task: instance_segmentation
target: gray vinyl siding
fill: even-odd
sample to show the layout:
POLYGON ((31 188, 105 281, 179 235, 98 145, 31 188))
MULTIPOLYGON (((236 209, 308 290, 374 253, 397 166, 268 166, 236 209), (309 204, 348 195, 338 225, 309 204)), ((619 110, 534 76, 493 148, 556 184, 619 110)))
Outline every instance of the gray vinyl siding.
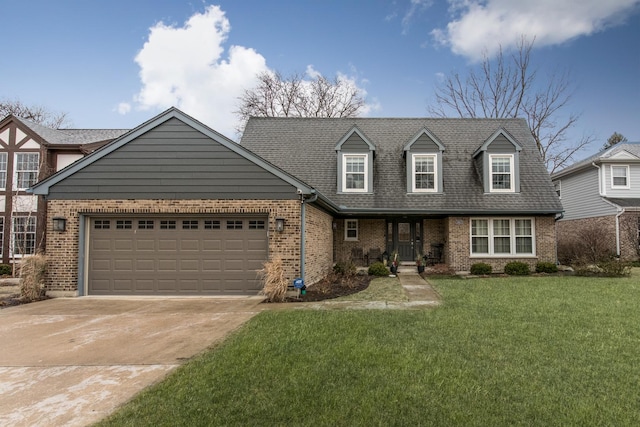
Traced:
POLYGON ((48 198, 53 199, 297 199, 296 188, 283 180, 179 120, 173 118, 92 163, 51 187, 48 198))
POLYGON ((368 144, 355 132, 353 132, 342 145, 341 148, 342 151, 349 151, 368 152, 370 148, 368 144))
POLYGON ((411 146, 411 152, 439 152, 440 150, 439 146, 427 135, 423 133, 411 146))
POLYGON ((630 189, 616 189, 612 188, 611 167, 613 165, 605 164, 603 166, 605 177, 604 175, 605 192, 607 197, 616 198, 640 198, 640 165, 634 164, 627 164, 617 163, 613 166, 629 166, 630 189))
POLYGON ((498 154, 503 153, 513 153, 516 151, 514 145, 503 135, 498 135, 491 143, 487 148, 487 152, 489 152, 493 154, 498 153, 498 154))
POLYGON ((561 201, 565 211, 563 220, 570 220, 610 215, 616 214, 616 208, 605 202, 599 194, 598 177, 598 170, 595 168, 577 174, 561 178, 561 201))

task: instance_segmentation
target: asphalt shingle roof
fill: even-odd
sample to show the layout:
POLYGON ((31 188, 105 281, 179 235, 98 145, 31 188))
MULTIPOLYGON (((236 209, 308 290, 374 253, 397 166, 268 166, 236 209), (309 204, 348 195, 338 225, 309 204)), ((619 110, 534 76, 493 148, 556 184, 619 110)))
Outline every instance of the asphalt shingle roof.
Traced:
POLYGON ((71 145, 88 144, 105 141, 112 140, 119 137, 129 131, 129 129, 53 129, 22 118, 14 117, 20 122, 44 139, 47 143, 57 145, 71 145))
POLYGON ((444 119, 422 118, 251 118, 248 122, 240 144, 293 176, 312 186, 344 211, 384 211, 392 213, 452 214, 485 213, 557 213, 563 211, 525 120, 521 119, 444 119), (501 127, 507 131, 522 148, 520 155, 520 173, 521 193, 512 194, 485 194, 482 182, 473 162, 473 153, 501 127), (443 163, 444 194, 408 194, 405 161, 402 147, 426 127, 444 146, 443 163), (373 194, 340 194, 337 190, 337 162, 336 145, 356 125, 375 147, 373 194))
POLYGON ((589 166, 593 163, 609 159, 619 153, 625 151, 640 158, 640 142, 629 142, 625 143, 619 143, 615 145, 577 162, 553 174, 553 178, 565 176, 589 166))

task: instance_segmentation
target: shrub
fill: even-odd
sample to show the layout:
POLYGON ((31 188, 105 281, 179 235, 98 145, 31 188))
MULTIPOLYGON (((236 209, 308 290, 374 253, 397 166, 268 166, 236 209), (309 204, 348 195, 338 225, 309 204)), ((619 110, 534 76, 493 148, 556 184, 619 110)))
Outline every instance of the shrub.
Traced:
POLYGON ((385 265, 381 262, 376 262, 369 267, 368 272, 369 275, 378 276, 385 276, 389 275, 389 271, 385 265))
POLYGON ((480 262, 479 263, 475 263, 472 265, 470 270, 471 274, 476 275, 486 275, 491 274, 492 270, 492 267, 488 264, 480 262))
POLYGON ((21 261, 20 275, 21 279, 20 284, 21 295, 24 299, 32 301, 43 297, 44 289, 44 280, 47 264, 47 258, 43 255, 38 254, 23 258, 21 261))
POLYGON ((547 262, 539 262, 536 264, 535 271, 538 273, 555 273, 558 271, 558 267, 555 263, 547 262))
POLYGON ((263 269, 259 270, 259 273, 263 282, 263 288, 261 292, 262 295, 266 296, 267 300, 273 302, 280 302, 284 301, 288 287, 288 283, 285 278, 283 264, 282 260, 279 258, 275 258, 270 261, 265 262, 263 265, 263 269))
POLYGON ((504 268, 505 274, 512 275, 528 275, 530 272, 529 265, 525 263, 517 261, 513 261, 506 264, 504 268))
POLYGON ((12 275, 13 274, 12 267, 11 265, 5 264, 0 264, 0 276, 12 275))
POLYGON ((598 263, 598 266, 601 270, 601 275, 608 277, 618 277, 629 276, 631 272, 631 263, 622 262, 617 260, 611 260, 604 262, 598 263))
POLYGON ((333 268, 333 272, 339 275, 347 276, 351 276, 356 274, 356 267, 354 263, 350 261, 340 261, 335 264, 333 268))

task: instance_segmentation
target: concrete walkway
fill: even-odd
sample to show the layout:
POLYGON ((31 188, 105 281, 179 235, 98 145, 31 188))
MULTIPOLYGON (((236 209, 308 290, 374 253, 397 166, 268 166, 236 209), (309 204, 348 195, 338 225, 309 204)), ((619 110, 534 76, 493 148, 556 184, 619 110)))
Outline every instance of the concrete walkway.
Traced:
POLYGON ((424 279, 413 269, 399 272, 397 276, 408 300, 404 302, 396 301, 351 301, 327 300, 316 302, 287 303, 275 304, 264 304, 266 309, 312 309, 319 310, 352 309, 421 309, 438 306, 441 302, 440 296, 426 280, 424 279))

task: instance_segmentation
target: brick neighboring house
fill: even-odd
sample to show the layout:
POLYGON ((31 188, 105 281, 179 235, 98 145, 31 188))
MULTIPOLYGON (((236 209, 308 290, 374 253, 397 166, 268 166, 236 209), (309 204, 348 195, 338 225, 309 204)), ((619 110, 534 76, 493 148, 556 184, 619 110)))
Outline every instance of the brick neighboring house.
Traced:
POLYGON ((62 130, 52 129, 19 117, 9 115, 0 121, 0 246, 1 262, 7 264, 26 255, 32 254, 45 246, 43 223, 46 217, 46 205, 42 199, 25 191, 37 181, 53 174, 102 145, 123 134, 125 130, 109 129, 66 129, 62 130))
POLYGON ((403 261, 413 261, 418 253, 430 254, 432 262, 444 262, 457 270, 468 270, 473 262, 488 262, 498 271, 510 260, 521 260, 532 265, 539 261, 555 262, 555 217, 563 210, 524 119, 249 119, 240 145, 234 142, 173 107, 32 188, 33 193, 48 198, 47 253, 51 260, 47 278, 49 295, 127 295, 256 294, 261 286, 256 273, 266 259, 282 258, 287 281, 301 276, 309 286, 327 275, 335 261, 354 258, 359 263, 396 250, 403 261), (64 231, 53 230, 53 218, 62 218, 67 222, 64 231))
POLYGON ((615 254, 624 260, 638 260, 640 251, 640 143, 620 143, 552 174, 552 180, 565 210, 564 217, 557 222, 558 245, 569 245, 583 233, 595 234, 600 243, 604 242, 611 254, 615 254))

